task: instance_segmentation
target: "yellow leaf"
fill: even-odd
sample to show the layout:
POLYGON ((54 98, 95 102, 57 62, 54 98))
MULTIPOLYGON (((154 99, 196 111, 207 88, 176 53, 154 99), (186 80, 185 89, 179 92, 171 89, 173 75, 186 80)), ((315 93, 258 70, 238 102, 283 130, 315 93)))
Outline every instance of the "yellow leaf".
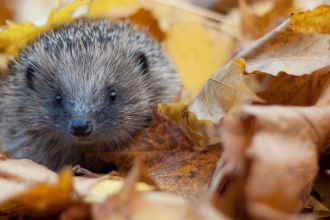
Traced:
POLYGON ((317 33, 330 34, 330 6, 328 5, 323 5, 318 7, 312 11, 309 10, 305 12, 300 12, 295 14, 291 16, 290 23, 291 26, 293 30, 297 30, 304 33, 309 34, 317 33))
POLYGON ((78 1, 78 0, 59 8, 54 8, 51 12, 49 16, 47 24, 43 26, 39 27, 30 22, 25 22, 20 24, 16 24, 12 22, 8 22, 8 28, 7 28, 0 32, 0 49, 3 53, 18 56, 20 49, 24 48, 26 44, 27 44, 42 33, 47 31, 59 25, 72 21, 74 13, 81 7, 87 7, 89 17, 103 17, 106 15, 104 13, 109 11, 112 8, 119 6, 134 6, 135 12, 137 9, 137 0, 118 0, 114 1, 99 0, 95 1, 89 0, 84 0, 78 1))
POLYGON ((180 102, 171 104, 167 103, 162 103, 158 104, 158 111, 163 114, 165 115, 174 121, 179 125, 181 124, 182 120, 182 114, 185 110, 186 111, 189 101, 188 99, 185 99, 180 102))
POLYGON ((206 81, 216 72, 230 60, 230 54, 229 52, 233 44, 232 39, 224 34, 220 35, 216 35, 209 29, 200 24, 186 23, 172 26, 167 33, 167 38, 165 42, 165 49, 167 49, 174 60, 178 71, 181 75, 183 85, 188 92, 188 97, 191 97, 201 90, 206 81))
POLYGON ((105 15, 110 9, 115 7, 122 6, 126 7, 129 6, 135 6, 138 1, 136 0, 110 0, 112 1, 106 0, 98 0, 92 2, 89 8, 88 16, 91 17, 97 17, 101 15, 105 15))
POLYGON ((79 1, 75 1, 71 3, 66 5, 63 8, 59 9, 54 7, 50 14, 48 19, 48 23, 46 25, 47 28, 49 28, 57 26, 60 24, 68 22, 73 20, 72 15, 78 8, 84 6, 88 6, 91 2, 91 0, 83 0, 79 1))

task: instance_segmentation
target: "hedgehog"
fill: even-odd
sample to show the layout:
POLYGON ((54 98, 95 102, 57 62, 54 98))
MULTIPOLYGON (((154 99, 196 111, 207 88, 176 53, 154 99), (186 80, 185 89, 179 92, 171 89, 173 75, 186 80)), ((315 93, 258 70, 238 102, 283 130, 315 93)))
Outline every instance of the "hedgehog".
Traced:
POLYGON ((19 56, 9 63, 7 71, 0 82, 0 131, 3 141, 1 151, 9 155, 13 158, 23 158, 30 159, 55 171, 59 170, 64 165, 81 165, 92 170, 98 167, 97 162, 88 160, 86 154, 94 152, 118 150, 138 132, 148 126, 153 118, 151 107, 157 108, 157 103, 164 102, 170 102, 181 89, 179 78, 167 55, 162 49, 162 45, 129 22, 112 21, 105 19, 88 19, 84 18, 60 25, 40 35, 21 50, 19 56))

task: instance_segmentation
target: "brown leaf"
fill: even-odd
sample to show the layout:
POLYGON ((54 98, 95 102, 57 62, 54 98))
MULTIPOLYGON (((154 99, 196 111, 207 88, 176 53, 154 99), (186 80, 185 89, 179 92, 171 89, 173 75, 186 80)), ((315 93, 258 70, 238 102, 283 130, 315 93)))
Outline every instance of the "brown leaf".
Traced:
MULTIPOLYGON (((246 72, 259 74, 263 73, 276 76, 280 73, 285 73, 289 75, 304 76, 300 78, 287 76, 282 75, 278 78, 270 77, 263 77, 258 89, 261 96, 265 98, 271 104, 311 105, 316 103, 318 98, 325 89, 324 87, 328 81, 327 67, 330 63, 329 43, 330 35, 326 34, 307 34, 294 30, 290 26, 290 20, 287 21, 263 37, 256 41, 239 53, 236 57, 245 59, 246 64, 242 61, 232 61, 209 80, 205 85, 202 91, 193 99, 188 108, 191 111, 200 119, 211 120, 215 123, 237 103, 241 102, 245 98, 251 98, 253 94, 243 82, 241 74, 246 72), (314 71, 315 75, 310 77, 302 75, 312 73, 314 71)), ((326 12, 323 14, 316 14, 325 20, 326 12)), ((327 97, 326 99, 322 99, 322 103, 327 103, 327 97)), ((261 100, 252 99, 256 101, 261 100)))
POLYGON ((217 162, 220 157, 222 151, 219 145, 210 146, 202 152, 195 150, 193 144, 184 134, 180 128, 176 123, 165 116, 153 110, 155 118, 150 127, 145 129, 140 132, 129 142, 118 151, 110 152, 104 152, 100 153, 100 157, 107 162, 112 162, 116 164, 120 174, 125 175, 131 166, 134 158, 138 155, 145 161, 147 171, 150 175, 158 184, 161 189, 170 192, 183 196, 187 198, 193 199, 208 186, 217 162))
POLYGON ((317 172, 317 160, 319 153, 325 151, 330 129, 330 125, 329 121, 330 111, 329 107, 286 107, 274 106, 270 107, 250 106, 242 106, 242 112, 236 116, 230 115, 224 117, 221 123, 221 137, 223 141, 223 147, 226 153, 226 163, 224 169, 227 173, 234 172, 243 166, 241 158, 242 153, 251 155, 253 159, 251 166, 251 171, 245 188, 247 201, 258 202, 275 209, 290 213, 293 213, 302 208, 307 199, 311 184, 317 172))
POLYGON ((130 20, 131 20, 133 24, 141 28, 142 29, 147 29, 147 30, 149 34, 160 42, 163 42, 165 38, 165 35, 160 29, 157 21, 153 16, 150 10, 140 9, 140 10, 131 16, 130 15, 130 20))
POLYGON ((228 216, 232 219, 249 219, 249 215, 247 210, 246 193, 244 192, 247 182, 247 178, 251 170, 251 164, 253 159, 246 157, 242 151, 241 153, 241 162, 244 165, 239 169, 235 170, 235 172, 230 174, 230 180, 226 184, 225 189, 218 194, 213 195, 212 201, 214 206, 223 213, 228 216))
POLYGON ((262 88, 258 88, 262 91, 257 92, 257 95, 263 99, 269 104, 293 105, 302 106, 309 106, 317 104, 319 105, 328 103, 330 99, 329 93, 330 65, 320 69, 311 73, 311 74, 299 76, 289 75, 281 71, 277 76, 273 76, 266 74, 260 74, 263 78, 263 82, 260 84, 262 88))

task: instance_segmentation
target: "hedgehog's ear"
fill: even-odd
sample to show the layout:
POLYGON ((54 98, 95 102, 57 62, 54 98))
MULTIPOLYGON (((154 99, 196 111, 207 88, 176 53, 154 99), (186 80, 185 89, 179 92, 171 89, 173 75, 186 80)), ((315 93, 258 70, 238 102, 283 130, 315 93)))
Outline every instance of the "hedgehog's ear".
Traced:
POLYGON ((140 51, 137 51, 135 55, 137 62, 138 67, 143 75, 147 74, 148 70, 148 66, 147 59, 144 53, 140 51))
POLYGON ((29 87, 32 90, 36 89, 34 87, 34 83, 36 71, 36 66, 33 64, 29 64, 29 65, 26 70, 26 77, 28 89, 29 87))

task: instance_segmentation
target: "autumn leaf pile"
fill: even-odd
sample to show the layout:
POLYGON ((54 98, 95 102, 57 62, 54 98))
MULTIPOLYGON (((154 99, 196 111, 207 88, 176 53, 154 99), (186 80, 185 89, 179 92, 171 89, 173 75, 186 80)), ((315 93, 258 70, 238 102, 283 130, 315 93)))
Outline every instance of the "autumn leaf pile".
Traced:
POLYGON ((203 219, 208 220, 223 219, 313 219, 330 216, 330 192, 327 185, 330 178, 327 170, 330 166, 328 158, 330 130, 330 6, 321 5, 311 11, 303 11, 291 1, 274 0, 271 8, 263 14, 256 13, 257 0, 249 4, 243 0, 231 12, 224 15, 184 1, 88 0, 77 0, 52 10, 45 26, 36 26, 30 22, 19 23, 8 22, 0 33, 0 73, 5 72, 7 62, 19 54, 19 50, 41 33, 80 16, 95 17, 107 17, 111 19, 129 19, 140 28, 147 29, 154 38, 164 42, 164 48, 176 66, 182 80, 183 90, 172 103, 160 103, 157 110, 153 109, 154 119, 149 127, 141 131, 119 151, 90 154, 91 158, 97 157, 106 163, 115 164, 118 169, 106 175, 94 174, 80 167, 74 167, 74 171, 85 176, 74 176, 72 168, 66 167, 58 174, 28 160, 13 160, 0 153, 0 216, 4 218, 28 216, 32 218, 89 219, 203 219))

